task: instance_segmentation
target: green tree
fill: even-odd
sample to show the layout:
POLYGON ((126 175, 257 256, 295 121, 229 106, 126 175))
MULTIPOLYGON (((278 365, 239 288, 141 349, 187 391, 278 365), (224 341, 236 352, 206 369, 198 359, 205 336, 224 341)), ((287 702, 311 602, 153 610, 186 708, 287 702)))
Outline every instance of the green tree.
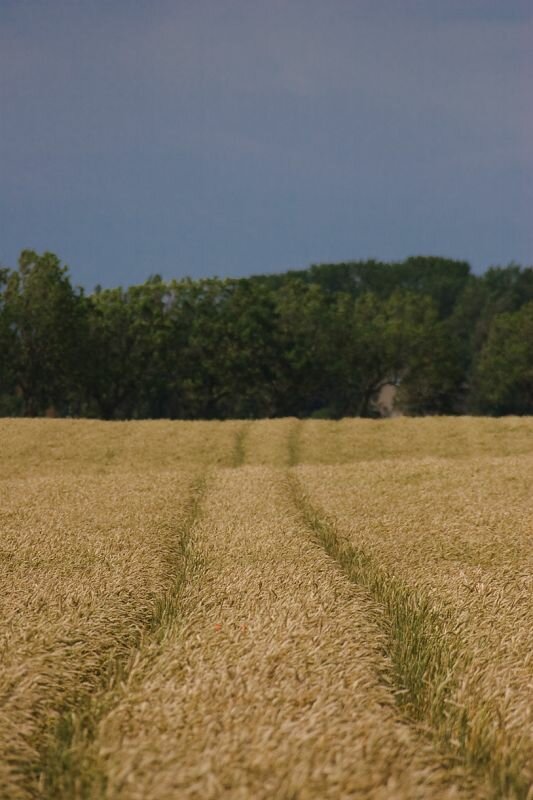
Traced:
POLYGON ((448 322, 450 333, 454 340, 458 363, 463 373, 464 398, 460 407, 462 411, 478 411, 479 401, 475 377, 480 355, 485 345, 494 319, 499 314, 517 311, 523 305, 533 300, 533 268, 522 268, 515 264, 511 264, 506 267, 492 267, 480 276, 471 276, 457 300, 448 322))
POLYGON ((371 292, 354 301, 345 295, 338 296, 336 307, 335 331, 332 339, 336 377, 332 401, 337 416, 347 415, 366 416, 373 413, 373 401, 385 385, 413 384, 415 374, 420 371, 431 353, 431 347, 438 324, 438 313, 430 298, 399 290, 384 301, 371 292))
POLYGON ((158 275, 141 284, 125 290, 121 288, 99 290, 89 298, 88 339, 90 354, 85 373, 85 384, 89 412, 107 419, 168 416, 168 345, 170 325, 167 312, 168 288, 158 275))
POLYGON ((220 309, 223 332, 219 345, 218 381, 219 387, 217 410, 220 416, 243 418, 272 416, 277 412, 278 366, 284 355, 279 347, 275 305, 273 295, 267 288, 255 285, 246 280, 231 282, 225 301, 220 309))
POLYGON ((7 302, 6 288, 10 280, 10 270, 6 268, 0 268, 0 416, 17 414, 19 405, 16 393, 15 335, 11 321, 11 314, 12 310, 7 302))
POLYGON ((261 276, 261 280, 274 280, 277 287, 295 278, 319 285, 328 294, 345 293, 357 298, 367 293, 371 293, 384 300, 396 292, 402 290, 431 297, 442 319, 450 315, 470 276, 470 265, 466 262, 432 256, 409 257, 404 262, 381 262, 372 260, 366 261, 312 265, 308 270, 286 274, 281 276, 261 276))
POLYGON ((38 254, 31 250, 21 252, 18 269, 9 273, 4 293, 4 299, 11 340, 15 388, 21 399, 24 415, 31 416, 41 414, 51 407, 61 414, 71 413, 76 409, 80 378, 80 349, 84 319, 84 303, 82 291, 71 286, 67 267, 61 265, 60 260, 52 253, 38 254))
POLYGON ((282 356, 277 336, 275 298, 268 286, 245 280, 212 280, 171 282, 169 312, 173 353, 170 371, 173 390, 173 413, 187 417, 219 418, 269 416, 276 414, 277 370, 282 356))
POLYGON ((331 346, 332 302, 323 289, 317 284, 307 284, 301 279, 293 279, 276 293, 276 320, 278 351, 276 370, 276 415, 305 417, 314 414, 329 416, 335 413, 330 406, 335 375, 332 369, 331 346))
POLYGON ((182 281, 172 281, 169 286, 169 302, 170 348, 168 379, 171 390, 171 417, 215 419, 220 415, 219 403, 224 392, 221 379, 226 336, 222 310, 227 302, 231 282, 212 279, 195 281, 187 279, 182 281))
POLYGON ((396 404, 405 412, 412 415, 443 414, 455 414, 463 412, 466 392, 466 378, 463 359, 462 342, 454 336, 448 320, 427 319, 422 339, 411 355, 409 369, 399 387, 396 404))
POLYGON ((533 414, 533 301, 514 312, 496 315, 492 322, 486 343, 482 351, 476 370, 474 386, 478 409, 485 413, 498 414, 533 414))

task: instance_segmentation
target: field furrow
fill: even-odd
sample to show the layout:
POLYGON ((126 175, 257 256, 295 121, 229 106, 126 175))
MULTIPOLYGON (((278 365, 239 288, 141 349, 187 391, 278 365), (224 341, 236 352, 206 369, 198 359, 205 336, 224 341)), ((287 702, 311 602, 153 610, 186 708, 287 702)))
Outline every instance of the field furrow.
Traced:
POLYGON ((0 797, 12 800, 279 800, 365 799, 372 800, 533 800, 533 493, 533 423, 531 418, 302 421, 293 418, 277 420, 106 423, 84 420, 0 420, 0 797))
MULTIPOLYGON (((120 800, 183 798, 392 798, 460 797, 459 776, 413 727, 400 720, 391 688, 391 661, 384 655, 385 637, 367 593, 350 583, 290 512, 284 473, 267 468, 245 467, 238 470, 219 470, 194 530, 193 546, 202 566, 182 597, 179 619, 155 658, 136 663, 120 701, 101 720, 95 745, 100 770, 108 782, 105 797, 120 800)), ((467 797, 483 796, 476 786, 470 784, 467 797)))
POLYGON ((318 539, 356 582, 366 587, 384 607, 391 632, 389 647, 410 713, 427 721, 441 740, 459 755, 471 769, 487 776, 496 797, 528 798, 532 783, 533 741, 532 688, 533 622, 531 544, 533 505, 529 484, 533 466, 530 455, 513 458, 474 460, 461 465, 446 459, 356 465, 349 467, 299 468, 295 494, 301 510, 318 539))
POLYGON ((0 646, 2 668, 0 672, 0 796, 14 800, 44 795, 56 773, 64 770, 73 731, 84 719, 86 703, 103 686, 119 681, 146 631, 158 627, 167 614, 172 591, 182 569, 183 535, 196 491, 194 470, 190 472, 122 473, 109 477, 84 476, 41 477, 2 481, 0 519, 2 534, 0 558, 0 646))
POLYGON ((242 463, 248 465, 261 466, 286 467, 291 459, 289 446, 301 424, 299 420, 292 418, 285 419, 257 420, 250 422, 246 439, 246 445, 244 449, 244 457, 242 463))

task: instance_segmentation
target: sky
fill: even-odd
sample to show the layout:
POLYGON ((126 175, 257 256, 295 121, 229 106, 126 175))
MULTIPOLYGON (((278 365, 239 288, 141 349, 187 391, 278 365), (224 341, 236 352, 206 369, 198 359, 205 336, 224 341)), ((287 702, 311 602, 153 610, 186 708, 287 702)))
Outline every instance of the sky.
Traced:
POLYGON ((52 250, 69 266, 73 282, 84 287, 130 285, 157 273, 166 278, 222 276, 233 277, 303 268, 313 263, 366 259, 400 260, 410 255, 438 255, 468 260, 477 273, 494 264, 533 263, 533 0, 27 0, 0 0, 0 265, 15 267, 21 249, 52 250))

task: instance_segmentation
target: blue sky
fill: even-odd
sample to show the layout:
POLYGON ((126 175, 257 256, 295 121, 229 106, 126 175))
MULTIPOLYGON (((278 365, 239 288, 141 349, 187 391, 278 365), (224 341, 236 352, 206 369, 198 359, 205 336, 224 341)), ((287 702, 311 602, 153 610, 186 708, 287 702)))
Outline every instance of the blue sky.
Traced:
POLYGON ((97 282, 107 286, 139 282, 157 271, 165 277, 235 276, 304 267, 311 263, 373 257, 396 260, 421 253, 468 259, 478 272, 492 264, 533 264, 533 3, 529 0, 258 0, 65 0, 0 0, 0 263, 14 267, 20 249, 52 250, 69 264, 74 281, 91 290, 97 282))

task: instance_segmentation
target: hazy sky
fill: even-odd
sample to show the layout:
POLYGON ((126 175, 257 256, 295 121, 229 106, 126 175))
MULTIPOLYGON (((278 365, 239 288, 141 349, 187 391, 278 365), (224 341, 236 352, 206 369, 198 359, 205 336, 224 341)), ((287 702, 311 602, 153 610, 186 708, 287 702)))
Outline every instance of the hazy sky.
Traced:
POLYGON ((69 265, 75 282, 87 286, 137 283, 156 271, 166 277, 233 276, 303 267, 311 263, 365 258, 400 259, 412 254, 433 254, 468 259, 477 271, 491 264, 533 263, 533 0, 115 0, 0 0, 0 263, 14 267, 21 248, 54 251, 69 265))

